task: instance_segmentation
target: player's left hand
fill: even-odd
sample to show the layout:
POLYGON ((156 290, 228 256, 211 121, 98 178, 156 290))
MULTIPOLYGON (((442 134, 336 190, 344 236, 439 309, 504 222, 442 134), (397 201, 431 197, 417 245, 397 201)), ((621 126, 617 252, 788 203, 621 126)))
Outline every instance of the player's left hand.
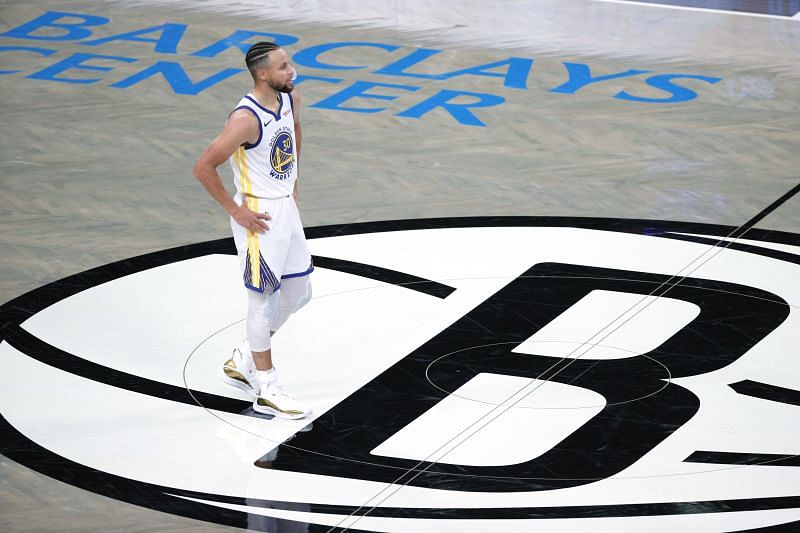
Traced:
POLYGON ((265 223, 273 218, 267 213, 260 213, 250 210, 247 206, 246 200, 242 199, 242 203, 232 215, 234 219, 238 224, 247 229, 259 233, 263 233, 271 228, 265 223))

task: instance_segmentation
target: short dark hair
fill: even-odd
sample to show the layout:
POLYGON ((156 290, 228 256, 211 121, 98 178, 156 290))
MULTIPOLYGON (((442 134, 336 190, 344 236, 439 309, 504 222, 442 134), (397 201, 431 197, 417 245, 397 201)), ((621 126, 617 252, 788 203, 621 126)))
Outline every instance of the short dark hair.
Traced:
POLYGON ((268 53, 280 48, 278 45, 272 42, 267 42, 263 41, 254 44, 247 51, 245 59, 246 65, 254 79, 255 77, 255 70, 259 68, 266 68, 269 63, 268 53))

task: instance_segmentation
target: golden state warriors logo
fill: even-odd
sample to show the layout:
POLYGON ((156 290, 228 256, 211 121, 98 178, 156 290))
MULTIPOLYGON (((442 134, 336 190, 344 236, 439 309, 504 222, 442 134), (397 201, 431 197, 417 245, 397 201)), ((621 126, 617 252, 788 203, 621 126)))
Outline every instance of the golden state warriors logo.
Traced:
POLYGON ((271 140, 270 162, 271 166, 270 174, 274 179, 283 180, 287 178, 291 172, 295 164, 294 151, 294 142, 292 137, 290 128, 284 127, 277 131, 271 140))

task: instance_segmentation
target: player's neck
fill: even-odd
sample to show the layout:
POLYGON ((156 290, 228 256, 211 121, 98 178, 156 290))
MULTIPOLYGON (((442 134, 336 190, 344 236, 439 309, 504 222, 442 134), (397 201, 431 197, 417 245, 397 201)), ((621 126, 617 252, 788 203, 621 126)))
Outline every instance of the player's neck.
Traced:
POLYGON ((276 112, 280 104, 278 97, 278 91, 267 85, 258 85, 253 87, 252 94, 261 106, 276 112))

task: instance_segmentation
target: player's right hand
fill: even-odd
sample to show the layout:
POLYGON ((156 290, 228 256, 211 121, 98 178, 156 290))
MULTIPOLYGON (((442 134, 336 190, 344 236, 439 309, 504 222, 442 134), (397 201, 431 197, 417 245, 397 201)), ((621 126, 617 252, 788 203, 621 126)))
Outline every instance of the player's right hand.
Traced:
POLYGON ((243 202, 237 209, 233 216, 234 220, 245 229, 259 233, 263 233, 271 228, 264 222, 267 220, 271 220, 271 216, 266 213, 261 213, 253 211, 247 207, 245 199, 243 202))

